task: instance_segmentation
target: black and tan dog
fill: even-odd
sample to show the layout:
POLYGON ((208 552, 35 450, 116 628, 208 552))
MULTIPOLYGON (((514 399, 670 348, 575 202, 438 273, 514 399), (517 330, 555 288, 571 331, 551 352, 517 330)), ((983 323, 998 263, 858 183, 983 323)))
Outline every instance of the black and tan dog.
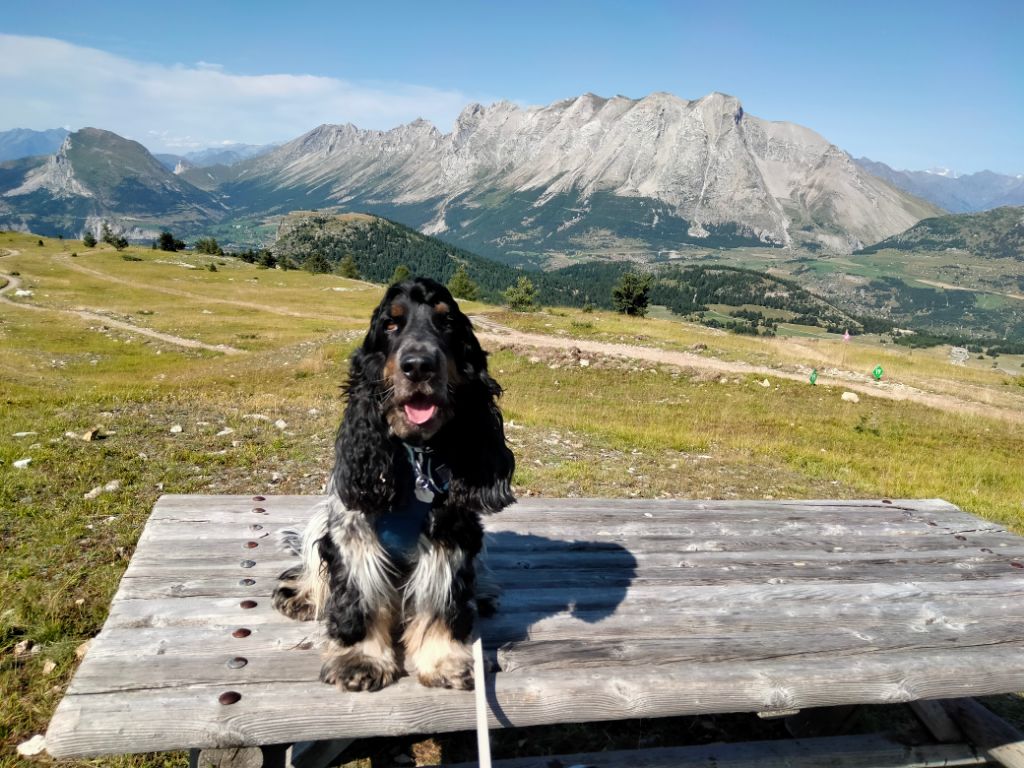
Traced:
POLYGON ((320 679, 348 690, 376 690, 395 681, 404 667, 425 685, 467 689, 473 688, 472 657, 467 643, 478 611, 486 613, 497 594, 483 571, 481 514, 495 512, 514 502, 510 484, 515 461, 505 442, 502 417, 495 402, 502 389, 488 374, 486 358, 468 320, 444 285, 418 277, 391 287, 374 313, 364 343, 351 357, 345 413, 336 440, 336 460, 325 501, 318 507, 301 540, 292 542, 303 563, 282 573, 273 604, 286 615, 299 620, 325 619, 329 641, 320 679))

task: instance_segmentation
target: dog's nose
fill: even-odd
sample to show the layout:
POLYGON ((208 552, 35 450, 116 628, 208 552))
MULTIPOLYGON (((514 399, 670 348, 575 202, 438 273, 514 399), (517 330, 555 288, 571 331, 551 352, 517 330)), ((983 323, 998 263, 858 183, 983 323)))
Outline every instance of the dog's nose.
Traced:
POLYGON ((417 383, 426 381, 432 378, 437 372, 437 366, 433 355, 421 353, 410 353, 403 356, 400 361, 400 367, 404 375, 410 380, 417 383))

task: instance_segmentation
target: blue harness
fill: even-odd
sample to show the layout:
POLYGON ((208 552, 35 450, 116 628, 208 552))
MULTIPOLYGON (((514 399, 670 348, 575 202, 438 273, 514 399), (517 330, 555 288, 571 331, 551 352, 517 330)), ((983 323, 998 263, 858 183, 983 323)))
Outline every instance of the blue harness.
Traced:
POLYGON ((420 536, 424 530, 435 496, 442 495, 448 491, 451 473, 447 466, 441 464, 435 465, 431 449, 404 444, 409 462, 414 474, 414 493, 407 496, 403 504, 378 517, 374 524, 379 540, 393 559, 405 560, 416 547, 420 536))

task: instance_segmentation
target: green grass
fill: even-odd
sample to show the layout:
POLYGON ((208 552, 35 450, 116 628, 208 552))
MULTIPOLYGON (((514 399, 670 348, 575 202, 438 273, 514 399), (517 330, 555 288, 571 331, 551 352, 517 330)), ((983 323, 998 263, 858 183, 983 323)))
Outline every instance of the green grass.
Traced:
MULTIPOLYGON (((127 263, 109 248, 86 254, 82 244, 0 233, 0 248, 21 250, 21 256, 0 255, 0 272, 17 271, 45 312, 0 305, 0 507, 2 515, 0 641, 0 767, 21 765, 12 747, 42 731, 72 674, 77 645, 96 634, 149 511, 160 493, 317 493, 328 472, 347 358, 383 288, 302 272, 267 271, 232 261, 216 273, 159 262, 205 263, 205 257, 132 250, 143 261, 127 263), (84 308, 171 333, 246 350, 237 356, 191 351, 85 320, 61 309, 84 308), (83 494, 116 478, 121 488, 88 501, 83 494), (79 436, 99 424, 107 438, 86 442, 79 436), (39 652, 16 656, 15 647, 26 640, 39 652), (24 470, 12 465, 22 457, 33 460, 24 470)), ((520 494, 722 498, 941 497, 1024 532, 1024 432, 1021 425, 866 397, 855 405, 840 401, 841 391, 776 379, 765 389, 751 377, 719 377, 597 357, 584 369, 568 353, 503 350, 491 356, 492 373, 506 388, 503 405, 519 468, 514 484, 520 494)), ((703 344, 700 354, 777 366, 814 362, 866 371, 881 361, 893 379, 1009 404, 1023 401, 1024 389, 990 368, 951 367, 941 353, 884 348, 872 343, 744 338, 673 320, 638 320, 601 312, 558 311, 522 315, 480 305, 466 307, 527 331, 689 350, 703 344)), ((574 744, 636 747, 639 730, 666 743, 704 722, 713 730, 730 719, 705 719, 511 732, 497 739, 504 753, 575 750, 574 744)), ((455 736, 389 741, 382 751, 440 749, 447 759, 471 759, 470 738, 455 736)), ((181 765, 181 754, 103 759, 104 766, 181 765)))

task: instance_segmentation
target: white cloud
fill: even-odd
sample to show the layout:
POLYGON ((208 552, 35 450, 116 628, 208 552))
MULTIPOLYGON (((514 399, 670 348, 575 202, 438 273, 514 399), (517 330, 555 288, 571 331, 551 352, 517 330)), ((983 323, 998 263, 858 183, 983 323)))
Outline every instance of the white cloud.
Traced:
POLYGON ((305 74, 242 75, 230 73, 220 65, 206 62, 170 66, 136 61, 55 39, 0 34, 0 90, 8 106, 0 117, 0 130, 21 127, 44 129, 59 125, 102 127, 141 142, 152 150, 176 152, 235 142, 262 144, 291 139, 323 123, 352 123, 362 128, 387 129, 422 116, 447 132, 463 107, 474 99, 460 92, 400 83, 364 84, 305 74))

